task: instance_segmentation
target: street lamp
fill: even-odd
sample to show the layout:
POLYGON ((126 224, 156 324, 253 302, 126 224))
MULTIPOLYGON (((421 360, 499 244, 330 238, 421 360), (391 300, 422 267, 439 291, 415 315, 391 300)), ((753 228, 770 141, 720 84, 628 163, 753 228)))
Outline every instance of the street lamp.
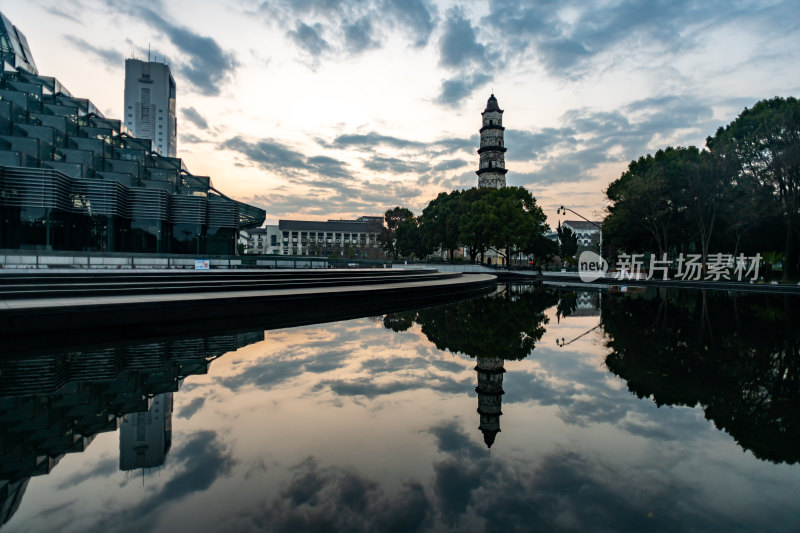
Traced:
POLYGON ((557 210, 557 214, 562 214, 566 215, 567 210, 585 221, 593 225, 599 229, 600 240, 599 241, 599 254, 602 258, 602 242, 603 236, 602 227, 596 223, 591 221, 582 215, 578 213, 571 209, 566 208, 562 204, 557 210))

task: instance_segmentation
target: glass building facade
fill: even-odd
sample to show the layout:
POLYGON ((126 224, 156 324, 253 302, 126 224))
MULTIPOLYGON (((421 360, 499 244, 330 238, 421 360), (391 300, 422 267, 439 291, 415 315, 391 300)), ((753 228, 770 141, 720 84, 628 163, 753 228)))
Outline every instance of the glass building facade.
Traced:
POLYGON ((149 139, 134 138, 120 120, 105 118, 89 100, 73 96, 55 79, 38 73, 23 35, 0 13, 0 58, 3 68, 0 78, 0 249, 19 249, 204 254, 235 254, 239 230, 259 227, 267 215, 263 209, 230 199, 214 188, 209 177, 191 175, 180 158, 162 156, 155 152, 149 139))

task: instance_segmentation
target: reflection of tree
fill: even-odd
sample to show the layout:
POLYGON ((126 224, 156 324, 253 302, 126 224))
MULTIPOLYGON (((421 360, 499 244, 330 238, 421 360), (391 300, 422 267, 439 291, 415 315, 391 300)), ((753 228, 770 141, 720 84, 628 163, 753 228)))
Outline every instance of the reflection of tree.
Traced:
POLYGON ((415 322, 420 324, 422 331, 438 349, 466 354, 477 359, 476 367, 478 384, 475 390, 478 395, 479 428, 483 434, 486 446, 491 447, 500 428, 503 388, 504 360, 518 360, 527 357, 544 333, 547 320, 543 310, 556 304, 558 298, 553 292, 529 286, 505 286, 493 295, 411 312, 389 314, 384 317, 384 326, 395 331, 405 331, 415 322))
POLYGON ((577 295, 575 291, 559 291, 559 298, 557 308, 557 316, 560 322, 560 317, 568 317, 574 312, 577 306, 577 295))
POLYGON ((418 323, 426 337, 440 349, 464 354, 474 357, 486 357, 518 360, 527 357, 544 333, 547 320, 543 310, 556 304, 557 298, 553 293, 540 288, 525 292, 518 291, 511 287, 505 287, 493 295, 411 312, 387 315, 384 320, 385 327, 398 331, 406 330, 414 322, 418 323))
POLYGON ((778 297, 765 295, 728 297, 721 293, 663 291, 643 298, 604 298, 602 323, 609 337, 608 346, 612 351, 605 360, 609 369, 627 381, 629 389, 639 397, 651 397, 659 405, 702 405, 707 418, 727 432, 744 448, 752 451, 757 457, 775 462, 796 463, 800 458, 800 358, 800 331, 795 326, 800 306, 800 299, 788 296, 778 297))

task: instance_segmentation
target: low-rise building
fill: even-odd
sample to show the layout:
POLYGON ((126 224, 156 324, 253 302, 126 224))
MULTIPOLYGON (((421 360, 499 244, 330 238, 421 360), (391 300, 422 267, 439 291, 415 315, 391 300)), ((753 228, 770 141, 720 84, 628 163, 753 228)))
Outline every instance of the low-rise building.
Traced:
POLYGON ((383 256, 380 238, 383 227, 383 216, 363 216, 353 220, 307 221, 297 220, 279 220, 278 224, 268 224, 264 227, 241 232, 246 254, 257 254, 362 258, 379 258, 383 256))
POLYGON ((590 246, 595 245, 599 242, 601 229, 603 222, 573 221, 564 221, 562 225, 569 228, 576 236, 578 246, 590 246))

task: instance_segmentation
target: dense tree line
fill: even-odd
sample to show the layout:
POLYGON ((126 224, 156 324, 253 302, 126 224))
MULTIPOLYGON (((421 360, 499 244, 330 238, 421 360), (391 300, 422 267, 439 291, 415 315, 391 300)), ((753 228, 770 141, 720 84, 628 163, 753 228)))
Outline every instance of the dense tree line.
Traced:
POLYGON ((686 291, 660 290, 626 298, 616 297, 603 298, 601 319, 609 352, 605 361, 609 370, 625 380, 630 391, 640 398, 649 398, 658 405, 702 407, 708 419, 760 459, 793 464, 800 461, 800 347, 800 331, 796 326, 800 312, 800 299, 786 295, 727 295, 719 291, 686 291))
POLYGON ((383 238, 384 248, 396 258, 400 256, 424 258, 438 250, 446 251, 449 258, 453 259, 454 251, 464 245, 471 261, 482 260, 489 249, 494 250, 508 261, 513 253, 521 253, 538 258, 546 258, 558 252, 557 244, 543 236, 548 229, 545 215, 529 191, 522 187, 505 187, 500 189, 476 188, 440 193, 417 217, 405 207, 396 207, 387 211, 385 215, 386 225, 383 238))
POLYGON ((607 188, 606 195, 610 203, 603 231, 605 247, 613 255, 620 252, 655 252, 659 254, 702 253, 704 264, 710 252, 770 256, 783 262, 784 279, 797 272, 800 243, 800 102, 792 97, 764 100, 745 110, 731 123, 706 139, 706 147, 671 147, 631 162, 625 172, 607 188))

